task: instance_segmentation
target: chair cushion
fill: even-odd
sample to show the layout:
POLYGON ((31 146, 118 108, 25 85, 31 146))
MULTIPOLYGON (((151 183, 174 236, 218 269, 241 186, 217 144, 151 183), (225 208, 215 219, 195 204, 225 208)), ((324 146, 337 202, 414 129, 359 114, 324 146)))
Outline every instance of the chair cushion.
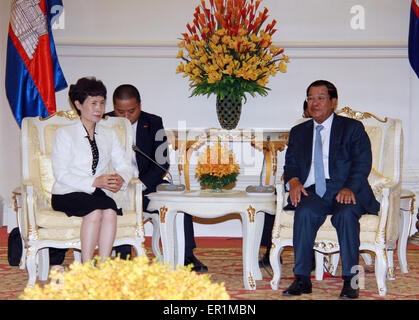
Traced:
MULTIPOLYGON (((328 215, 324 223, 320 228, 317 234, 315 242, 315 249, 325 249, 333 251, 333 249, 338 250, 337 242, 338 243, 337 233, 331 222, 331 215, 328 215)), ((360 239, 361 243, 375 243, 376 231, 378 227, 379 217, 375 215, 365 214, 360 219, 360 239)), ((281 216, 281 220, 279 232, 280 233, 274 236, 281 239, 281 241, 292 240, 293 238, 293 229, 294 211, 286 211, 281 216)))
MULTIPOLYGON (((334 230, 320 228, 319 232, 317 234, 315 241, 315 249, 337 249, 336 244, 338 243, 337 232, 334 230), (326 243, 330 241, 335 243, 332 248, 330 243, 326 243)), ((292 245, 293 233, 293 228, 285 227, 280 229, 279 235, 274 237, 280 238, 284 242, 290 241, 292 245)), ((360 239, 361 243, 374 243, 376 236, 376 232, 369 231, 371 232, 360 232, 360 239)))
POLYGON ((382 191, 382 190, 386 184, 390 183, 393 180, 379 172, 374 168, 373 167, 368 177, 368 181, 372 189, 375 196, 376 197, 378 197, 382 191))
MULTIPOLYGON (((68 217, 65 213, 57 211, 50 209, 40 210, 40 211, 36 213, 36 221, 38 226, 42 228, 51 228, 58 229, 77 228, 80 232, 81 221, 82 223, 82 218, 78 217, 68 217)), ((128 210, 124 210, 122 216, 117 216, 117 227, 130 226, 135 226, 137 216, 135 211, 128 210)))
MULTIPOLYGON (((58 242, 67 241, 80 241, 80 227, 75 227, 73 228, 39 228, 38 230, 39 240, 58 241, 58 242)), ((116 233, 116 239, 127 238, 137 238, 136 228, 133 226, 124 226, 122 227, 118 227, 116 233)))
MULTIPOLYGON (((377 215, 363 214, 359 221, 361 226, 361 232, 374 232, 378 229, 379 218, 377 215)), ((282 235, 282 229, 293 229, 294 215, 294 211, 284 211, 284 214, 281 215, 281 219, 280 223, 281 233, 282 235)), ((328 215, 325 221, 321 227, 319 231, 334 231, 335 233, 335 229, 331 222, 331 215, 328 215)))

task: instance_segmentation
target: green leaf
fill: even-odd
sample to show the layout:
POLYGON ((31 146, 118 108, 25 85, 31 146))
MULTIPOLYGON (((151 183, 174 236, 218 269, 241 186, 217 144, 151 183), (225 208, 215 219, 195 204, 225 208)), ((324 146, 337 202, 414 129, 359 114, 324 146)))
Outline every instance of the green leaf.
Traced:
POLYGON ((200 181, 200 185, 204 187, 209 187, 213 189, 220 189, 224 187, 232 184, 236 181, 238 174, 239 173, 233 173, 228 175, 227 175, 220 178, 212 175, 211 174, 207 174, 201 175, 199 179, 200 181))

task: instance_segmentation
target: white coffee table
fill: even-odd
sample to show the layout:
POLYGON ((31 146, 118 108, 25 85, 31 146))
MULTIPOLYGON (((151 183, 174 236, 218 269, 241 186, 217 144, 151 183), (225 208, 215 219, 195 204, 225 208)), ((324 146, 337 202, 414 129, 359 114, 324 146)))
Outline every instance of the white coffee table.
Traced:
POLYGON ((244 285, 247 290, 256 290, 256 280, 262 280, 262 274, 258 265, 258 255, 263 228, 264 218, 264 212, 275 214, 275 195, 249 195, 245 191, 233 190, 224 190, 220 193, 204 190, 188 190, 183 193, 152 193, 148 195, 150 202, 148 206, 148 211, 158 210, 160 218, 159 220, 164 259, 164 263, 172 265, 174 268, 178 265, 183 265, 184 261, 184 243, 183 220, 183 212, 201 218, 215 218, 227 215, 233 213, 239 213, 242 221, 243 247, 242 249, 243 255, 243 275, 244 285))

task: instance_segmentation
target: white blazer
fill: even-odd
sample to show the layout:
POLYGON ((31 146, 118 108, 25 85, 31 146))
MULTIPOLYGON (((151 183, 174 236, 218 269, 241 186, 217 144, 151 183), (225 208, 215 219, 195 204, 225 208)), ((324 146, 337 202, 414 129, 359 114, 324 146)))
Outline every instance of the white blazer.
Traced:
MULTIPOLYGON (((133 175, 133 170, 130 155, 127 155, 114 130, 99 123, 96 124, 95 133, 96 142, 99 152, 99 161, 97 166, 95 175, 92 175, 92 153, 90 144, 87 137, 87 133, 80 120, 75 124, 59 128, 55 133, 52 154, 52 165, 55 182, 52 189, 52 194, 64 194, 74 192, 83 192, 91 194, 96 189, 92 185, 96 177, 109 172, 108 167, 110 163, 114 170, 125 180, 121 190, 124 190, 133 175)), ((111 197, 112 193, 107 190, 102 190, 111 197)))

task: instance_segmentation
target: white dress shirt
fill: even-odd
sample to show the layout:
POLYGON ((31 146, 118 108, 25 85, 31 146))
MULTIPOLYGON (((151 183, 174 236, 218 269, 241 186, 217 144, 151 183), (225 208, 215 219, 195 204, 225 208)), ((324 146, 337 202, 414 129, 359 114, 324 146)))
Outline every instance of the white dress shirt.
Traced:
MULTIPOLYGON (((80 120, 73 125, 58 128, 55 134, 52 153, 52 165, 55 182, 52 189, 52 194, 64 194, 74 192, 85 192, 90 194, 94 192, 93 182, 99 176, 103 174, 109 173, 109 165, 123 178, 124 182, 121 190, 124 190, 133 175, 133 169, 129 155, 127 155, 114 129, 101 125, 100 122, 96 124, 95 131, 95 138, 99 153, 99 161, 96 169, 96 173, 92 176, 92 153, 90 144, 88 140, 86 132, 80 120)), ((112 192, 107 190, 102 190, 111 197, 112 192)))
POLYGON ((322 143, 323 162, 325 173, 325 178, 330 180, 329 169, 329 155, 330 137, 332 122, 333 122, 334 112, 332 115, 322 123, 320 124, 313 119, 314 124, 313 129, 313 140, 312 157, 310 170, 307 179, 303 185, 305 188, 315 184, 314 169, 314 148, 316 137, 316 126, 321 125, 324 127, 320 132, 322 143))

